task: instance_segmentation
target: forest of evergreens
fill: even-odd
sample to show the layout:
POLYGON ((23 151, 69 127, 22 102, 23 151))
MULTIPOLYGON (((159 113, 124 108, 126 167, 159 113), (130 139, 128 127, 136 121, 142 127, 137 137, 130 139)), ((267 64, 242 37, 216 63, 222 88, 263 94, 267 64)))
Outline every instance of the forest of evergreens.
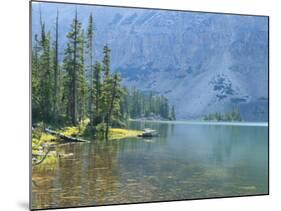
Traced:
POLYGON ((203 120, 208 121, 242 121, 241 114, 240 115, 240 110, 238 109, 234 109, 231 111, 226 113, 222 113, 218 112, 209 114, 204 116, 203 119, 203 120))
POLYGON ((85 119, 90 119, 87 130, 92 134, 96 134, 97 128, 107 138, 110 126, 119 127, 124 126, 127 119, 147 117, 161 119, 169 119, 174 120, 176 117, 174 106, 170 106, 167 98, 153 94, 152 92, 145 94, 135 88, 127 88, 122 85, 122 79, 121 75, 111 69, 110 48, 106 43, 103 48, 103 59, 100 61, 96 60, 94 40, 95 36, 93 15, 89 15, 88 24, 84 29, 78 17, 77 10, 75 12, 72 23, 66 36, 67 40, 66 46, 63 53, 59 51, 62 44, 59 39, 59 12, 57 12, 55 26, 53 31, 48 31, 40 13, 40 32, 34 35, 32 47, 32 120, 33 124, 40 122, 58 127, 65 126, 75 126, 85 119), (63 59, 60 59, 60 54, 63 54, 63 59))
POLYGON ((146 118, 155 119, 162 120, 160 119, 169 120, 175 120, 176 118, 175 110, 174 106, 170 107, 167 97, 156 95, 152 92, 145 92, 145 93, 140 91, 134 87, 130 88, 132 89, 125 89, 126 93, 126 95, 122 100, 122 113, 128 118, 136 119, 137 118, 146 118))

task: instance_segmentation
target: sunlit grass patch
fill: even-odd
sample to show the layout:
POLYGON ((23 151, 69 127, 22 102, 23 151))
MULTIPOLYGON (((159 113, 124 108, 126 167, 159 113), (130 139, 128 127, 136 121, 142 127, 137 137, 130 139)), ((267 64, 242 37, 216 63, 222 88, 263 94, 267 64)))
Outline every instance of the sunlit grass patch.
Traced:
POLYGON ((50 143, 50 142, 54 143, 57 139, 56 137, 50 134, 46 133, 41 130, 35 130, 33 131, 32 132, 32 149, 41 148, 43 144, 50 143))
MULTIPOLYGON (((57 143, 57 137, 54 136, 45 132, 44 132, 43 128, 39 127, 32 130, 32 150, 33 164, 35 164, 41 160, 48 151, 49 147, 48 149, 49 146, 57 143)), ((51 153, 50 151, 42 163, 46 164, 55 165, 57 162, 57 158, 55 152, 52 151, 51 153)))
POLYGON ((47 142, 56 141, 57 138, 54 136, 50 134, 44 132, 41 134, 40 141, 46 143, 47 142))
POLYGON ((78 135, 80 131, 79 131, 78 127, 72 126, 74 127, 66 127, 58 131, 60 133, 66 136, 76 136, 78 135))
POLYGON ((77 126, 67 127, 64 128, 60 130, 58 130, 58 132, 66 136, 72 136, 74 137, 81 136, 84 132, 87 126, 90 121, 88 117, 87 119, 81 121, 77 126))
POLYGON ((136 137, 141 134, 142 134, 142 131, 126 129, 118 128, 111 128, 109 131, 109 140, 115 140, 127 138, 132 137, 136 137))

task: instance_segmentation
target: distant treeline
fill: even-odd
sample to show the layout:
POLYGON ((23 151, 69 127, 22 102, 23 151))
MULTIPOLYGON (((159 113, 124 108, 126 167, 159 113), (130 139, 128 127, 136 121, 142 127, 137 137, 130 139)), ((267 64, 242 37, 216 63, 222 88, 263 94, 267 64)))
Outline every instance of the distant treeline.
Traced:
POLYGON ((74 17, 67 34, 67 42, 64 50, 62 63, 59 60, 59 47, 60 43, 59 36, 59 12, 57 12, 54 31, 47 31, 40 11, 40 32, 34 36, 32 54, 32 119, 33 123, 41 121, 45 123, 59 126, 64 125, 76 125, 82 120, 86 118, 90 119, 88 131, 95 132, 98 128, 107 138, 110 125, 122 125, 125 119, 130 118, 135 118, 154 114, 166 119, 175 119, 175 114, 174 107, 170 113, 167 98, 149 95, 145 96, 135 89, 132 91, 121 86, 122 79, 120 75, 111 71, 110 58, 111 49, 106 44, 103 49, 103 57, 102 61, 96 61, 94 53, 94 23, 92 13, 89 17, 86 30, 82 28, 82 23, 79 21, 77 11, 75 11, 74 17))
POLYGON ((241 114, 240 115, 240 111, 238 108, 231 111, 232 112, 222 113, 218 112, 206 115, 203 118, 203 120, 208 121, 242 121, 241 114))
POLYGON ((133 87, 134 88, 126 89, 126 95, 122 103, 122 112, 126 117, 127 118, 132 118, 134 119, 139 118, 154 119, 175 120, 176 118, 175 110, 174 106, 170 106, 167 98, 163 96, 154 94, 153 92, 143 92, 133 87))

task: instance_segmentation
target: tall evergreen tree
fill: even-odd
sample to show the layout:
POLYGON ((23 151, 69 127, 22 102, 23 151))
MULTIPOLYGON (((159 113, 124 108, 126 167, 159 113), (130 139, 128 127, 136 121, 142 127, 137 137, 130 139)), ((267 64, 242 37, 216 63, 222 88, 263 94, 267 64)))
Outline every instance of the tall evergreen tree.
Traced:
POLYGON ((176 107, 172 106, 171 113, 171 120, 176 120, 175 108, 176 107))
POLYGON ((161 95, 160 102, 160 114, 163 118, 168 119, 169 117, 169 106, 167 98, 166 98, 162 96, 161 95))
POLYGON ((52 92, 51 94, 52 86, 52 67, 51 60, 50 39, 50 34, 45 32, 45 25, 46 24, 42 23, 41 28, 41 46, 42 52, 40 58, 40 89, 39 88, 40 96, 40 110, 42 113, 42 120, 46 120, 44 121, 49 122, 51 121, 52 101, 52 92))
POLYGON ((103 77, 100 102, 99 109, 100 107, 101 117, 101 121, 105 123, 105 137, 108 138, 109 130, 110 124, 111 126, 113 116, 117 116, 119 117, 121 116, 120 109, 120 102, 122 94, 121 79, 121 78, 118 74, 111 75, 110 70, 110 51, 111 51, 107 45, 105 45, 103 51, 104 56, 103 59, 103 66, 102 64, 103 77))
POLYGON ((54 71, 54 78, 53 97, 53 119, 56 123, 58 116, 59 108, 60 90, 60 83, 59 85, 60 79, 59 60, 58 55, 59 57, 59 45, 58 41, 59 37, 58 30, 59 32, 59 27, 58 23, 59 19, 59 11, 57 10, 56 22, 55 27, 55 34, 54 53, 54 63, 53 67, 54 71))
POLYGON ((105 79, 110 76, 110 54, 111 50, 110 49, 106 44, 103 49, 104 58, 103 59, 103 69, 105 77, 105 79))
POLYGON ((91 121, 92 125, 95 124, 95 125, 101 123, 101 110, 100 105, 101 107, 102 87, 102 81, 101 75, 102 67, 100 63, 99 62, 96 62, 95 66, 94 64, 94 71, 93 75, 92 84, 93 86, 91 91, 92 95, 93 103, 94 104, 93 109, 91 113, 91 121))
POLYGON ((86 117, 87 111, 86 107, 87 103, 86 101, 87 97, 86 98, 88 89, 85 77, 84 58, 84 32, 82 29, 81 35, 79 38, 80 46, 79 51, 80 59, 78 63, 78 79, 77 83, 78 89, 78 94, 77 98, 78 102, 78 117, 79 121, 86 117))
POLYGON ((123 119, 125 120, 130 118, 129 105, 129 92, 127 88, 125 87, 123 87, 123 96, 120 100, 120 111, 122 116, 122 120, 123 119))
POLYGON ((39 95, 40 81, 39 75, 40 71, 39 67, 40 61, 39 59, 40 45, 37 34, 35 34, 34 39, 34 43, 32 51, 32 117, 34 121, 38 120, 40 111, 40 100, 39 95))
POLYGON ((109 80, 107 84, 106 85, 108 86, 108 90, 111 90, 108 103, 109 103, 105 121, 106 127, 105 133, 105 137, 108 138, 109 132, 109 128, 112 122, 112 119, 113 115, 120 117, 120 100, 122 96, 123 93, 121 85, 121 78, 118 74, 114 74, 109 80))
POLYGON ((102 63, 103 79, 102 93, 101 100, 101 109, 102 107, 101 116, 103 123, 104 121, 109 118, 107 117, 109 108, 109 103, 111 95, 110 82, 111 84, 110 69, 110 50, 108 46, 106 44, 103 49, 103 53, 104 55, 102 63))
POLYGON ((77 9, 75 12, 75 16, 71 25, 71 30, 67 35, 68 41, 67 46, 65 50, 64 67, 66 71, 65 83, 66 95, 65 97, 67 106, 67 113, 69 117, 70 121, 73 125, 76 125, 78 120, 78 109, 79 81, 81 74, 81 70, 84 66, 80 63, 84 60, 83 57, 83 42, 82 25, 77 16, 77 9))
POLYGON ((93 67, 94 47, 94 32, 93 17, 92 12, 89 17, 87 30, 86 41, 86 49, 88 57, 88 64, 87 71, 87 75, 90 80, 89 81, 89 87, 90 87, 88 99, 88 112, 91 113, 93 112, 93 95, 94 97, 93 88, 93 76, 94 72, 93 67))

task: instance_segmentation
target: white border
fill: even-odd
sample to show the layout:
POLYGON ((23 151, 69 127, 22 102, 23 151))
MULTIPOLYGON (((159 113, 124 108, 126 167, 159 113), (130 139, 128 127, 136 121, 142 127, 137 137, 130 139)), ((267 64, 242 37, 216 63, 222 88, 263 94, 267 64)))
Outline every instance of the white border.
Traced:
MULTIPOLYGON (((29 58, 28 51, 29 47, 28 44, 29 40, 28 31, 29 27, 28 18, 28 0, 7 0, 1 2, 0 12, 1 40, 0 38, 1 66, 0 77, 1 105, 0 109, 1 147, 0 159, 1 163, 0 186, 1 210, 27 210, 28 204, 28 162, 29 116, 28 112, 29 108, 28 99, 29 94, 28 73, 29 58)), ((105 210, 155 210, 159 209, 164 210, 214 210, 218 211, 223 210, 235 211, 248 210, 278 210, 277 207, 280 207, 281 171, 280 159, 281 152, 280 129, 281 99, 280 95, 281 85, 281 67, 280 63, 281 37, 281 17, 279 1, 273 0, 169 0, 105 0, 67 0, 70 2, 105 4, 113 5, 161 8, 234 13, 266 15, 270 15, 270 43, 270 115, 270 149, 271 156, 270 160, 271 174, 270 196, 204 200, 146 204, 116 206, 88 208, 68 209, 69 210, 88 210, 92 209, 105 210)))

